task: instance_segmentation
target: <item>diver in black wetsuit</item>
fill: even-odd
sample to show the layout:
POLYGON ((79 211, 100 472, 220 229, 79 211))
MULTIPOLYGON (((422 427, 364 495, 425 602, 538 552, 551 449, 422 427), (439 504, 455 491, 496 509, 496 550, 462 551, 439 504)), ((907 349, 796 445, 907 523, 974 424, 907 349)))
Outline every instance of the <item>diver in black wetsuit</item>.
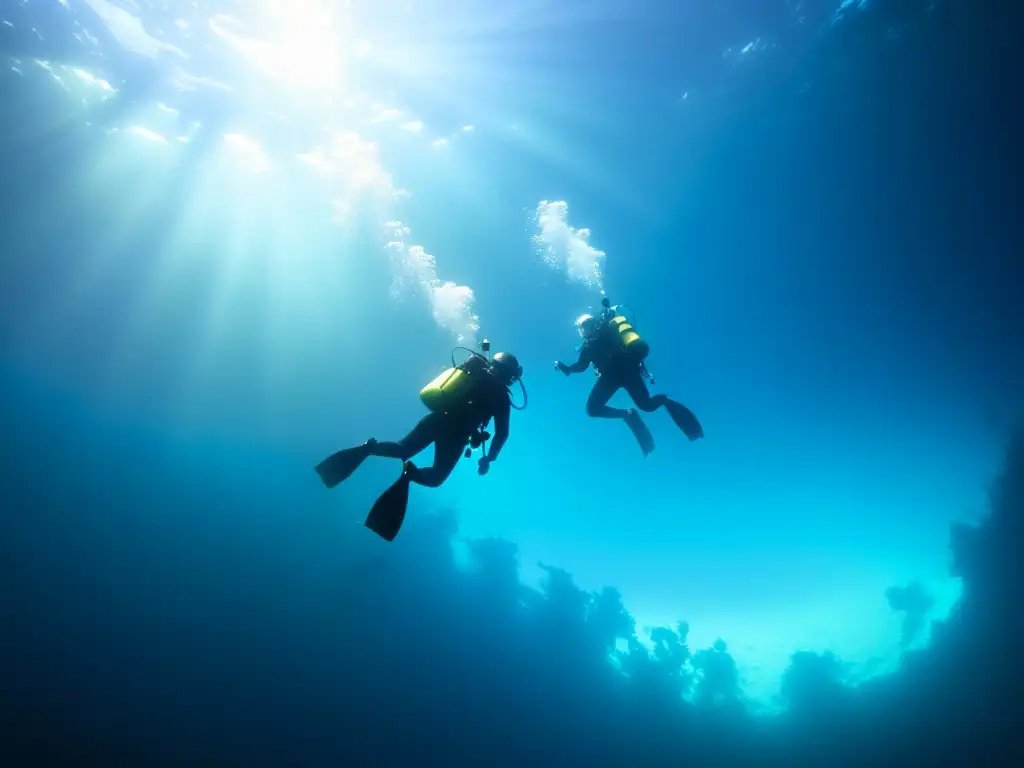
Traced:
MULTIPOLYGON (((407 462, 406 471, 409 481, 431 488, 439 487, 450 475, 480 427, 493 419, 494 434, 487 452, 478 462, 478 474, 486 474, 491 463, 497 458, 509 435, 511 404, 506 384, 513 383, 511 379, 499 374, 509 369, 495 364, 490 375, 483 376, 471 399, 460 409, 449 412, 432 412, 424 416, 405 437, 396 442, 378 442, 372 439, 362 446, 369 456, 396 458, 407 462), (418 468, 408 460, 428 447, 432 442, 435 446, 434 463, 426 468, 418 468)), ((509 355, 500 359, 516 359, 509 355)))
POLYGON ((625 389, 637 407, 644 412, 652 412, 663 406, 675 423, 692 442, 703 437, 703 429, 693 413, 683 405, 662 394, 651 396, 644 378, 654 381, 644 362, 648 348, 605 298, 603 302, 605 310, 599 319, 585 314, 577 320, 577 327, 583 339, 578 359, 572 366, 558 360, 554 367, 565 375, 585 372, 592 364, 599 375, 587 400, 586 409, 588 415, 597 418, 622 418, 634 433, 645 455, 654 449, 653 439, 636 410, 609 407, 607 403, 620 388, 625 389), (630 346, 642 347, 640 354, 631 352, 630 346), (623 337, 636 339, 626 346, 623 337))
POLYGON ((443 484, 462 457, 471 455, 469 448, 484 446, 490 435, 483 430, 493 418, 494 435, 489 447, 478 463, 478 474, 485 475, 508 439, 512 405, 509 386, 521 380, 523 371, 514 355, 500 351, 490 360, 474 352, 465 363, 449 370, 458 376, 433 389, 434 382, 420 394, 432 411, 423 417, 404 438, 395 442, 380 442, 372 438, 362 445, 336 452, 314 468, 326 487, 332 488, 346 479, 371 455, 403 460, 403 470, 399 480, 377 500, 365 524, 388 541, 393 540, 404 519, 410 482, 435 489, 443 484), (409 460, 432 444, 435 448, 434 463, 423 469, 409 460))

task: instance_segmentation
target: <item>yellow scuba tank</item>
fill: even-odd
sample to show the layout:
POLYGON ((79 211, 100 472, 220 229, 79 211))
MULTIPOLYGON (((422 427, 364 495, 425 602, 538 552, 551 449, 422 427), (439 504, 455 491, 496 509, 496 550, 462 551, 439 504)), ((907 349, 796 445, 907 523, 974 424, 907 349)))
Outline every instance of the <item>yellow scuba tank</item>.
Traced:
POLYGON ((486 367, 486 360, 475 354, 458 366, 447 368, 420 391, 420 399, 431 412, 447 412, 464 404, 469 400, 478 378, 486 367))
POLYGON ((629 354, 629 356, 639 362, 644 360, 649 355, 649 344, 643 340, 628 321, 626 317, 621 315, 615 315, 609 321, 609 328, 623 351, 629 354))

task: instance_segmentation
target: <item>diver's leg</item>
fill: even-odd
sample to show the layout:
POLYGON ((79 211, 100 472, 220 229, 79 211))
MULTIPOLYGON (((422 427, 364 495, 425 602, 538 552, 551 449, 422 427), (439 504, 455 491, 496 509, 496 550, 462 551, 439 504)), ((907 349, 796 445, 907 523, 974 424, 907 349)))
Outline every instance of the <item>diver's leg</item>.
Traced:
POLYGON ((635 378, 631 377, 623 385, 639 409, 649 413, 660 407, 664 407, 674 422, 687 437, 692 441, 699 439, 704 435, 702 427, 696 417, 686 406, 662 394, 652 396, 639 373, 635 378))
POLYGON ((618 380, 608 376, 600 376, 595 383, 586 403, 586 411, 588 416, 599 418, 617 418, 624 419, 630 413, 626 410, 614 408, 607 405, 610 399, 621 386, 618 380))
MULTIPOLYGON (((636 409, 632 408, 627 410, 619 410, 625 423, 630 429, 646 457, 653 451, 655 446, 653 438, 636 409)), ((636 390, 631 379, 627 375, 617 379, 614 391, 620 387, 625 387, 635 402, 647 404, 650 399, 649 393, 645 390, 641 393, 647 397, 637 400, 636 390)), ((607 409, 615 411, 619 409, 607 409)))
POLYGON ((442 414, 436 413, 429 413, 421 419, 411 431, 398 442, 373 442, 367 446, 369 454, 375 456, 400 459, 406 461, 422 451, 435 441, 440 431, 442 414))
POLYGON ((433 488, 439 487, 450 475, 458 463, 468 442, 465 436, 453 432, 449 432, 439 436, 434 443, 435 449, 433 465, 423 468, 407 465, 408 476, 411 481, 423 486, 433 488))
POLYGON ((336 452, 315 466, 315 470, 327 488, 333 488, 351 476, 369 456, 379 456, 407 460, 428 446, 437 432, 436 420, 430 418, 436 414, 427 414, 404 439, 398 442, 387 442, 381 443, 372 438, 361 445, 336 452))
POLYGON ((665 405, 668 399, 665 395, 651 395, 646 384, 638 371, 637 373, 626 378, 623 385, 630 397, 640 410, 650 413, 665 405))
POLYGON ((371 446, 374 455, 401 458, 404 463, 402 474, 375 502, 365 522, 366 527, 388 541, 393 541, 400 529, 406 514, 409 498, 409 487, 412 482, 431 487, 438 487, 450 474, 462 453, 462 449, 468 438, 460 445, 453 439, 450 424, 442 413, 431 413, 424 417, 405 438, 395 443, 376 443, 371 446), (435 443, 435 459, 433 467, 418 469, 409 459, 427 447, 430 443, 435 443))

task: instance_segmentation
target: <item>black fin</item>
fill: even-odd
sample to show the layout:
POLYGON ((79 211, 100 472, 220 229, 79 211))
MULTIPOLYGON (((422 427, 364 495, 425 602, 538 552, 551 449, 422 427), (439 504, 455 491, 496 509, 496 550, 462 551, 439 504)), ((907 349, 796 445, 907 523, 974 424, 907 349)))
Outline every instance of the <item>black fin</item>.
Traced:
POLYGON ((629 414, 624 420, 632 432, 643 452, 645 457, 651 453, 655 447, 654 439, 639 414, 635 409, 630 409, 629 414))
POLYGON ((352 475, 369 455, 368 444, 339 451, 328 457, 314 468, 327 488, 333 488, 352 475))
POLYGON ((704 437, 703 429, 696 417, 686 406, 672 400, 668 400, 665 404, 666 409, 674 422, 691 442, 704 437))
POLYGON ((409 472, 411 464, 407 464, 398 480, 377 499, 366 519, 365 526, 388 542, 392 542, 397 535, 404 521, 408 504, 410 483, 409 472))

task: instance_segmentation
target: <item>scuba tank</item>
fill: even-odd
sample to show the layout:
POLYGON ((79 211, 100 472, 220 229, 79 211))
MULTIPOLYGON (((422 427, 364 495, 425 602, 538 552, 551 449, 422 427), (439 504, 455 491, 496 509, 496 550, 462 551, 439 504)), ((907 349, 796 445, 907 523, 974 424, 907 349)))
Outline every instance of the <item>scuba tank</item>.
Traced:
POLYGON ((453 351, 453 365, 443 371, 420 391, 420 399, 431 412, 448 412, 467 402, 479 377, 485 373, 489 365, 487 357, 473 351, 461 364, 455 365, 453 351))
MULTIPOLYGON (((420 390, 421 401, 431 412, 445 412, 455 409, 468 401, 477 382, 490 371, 491 363, 489 356, 490 343, 486 338, 480 342, 481 353, 465 347, 456 347, 452 352, 452 364, 420 390), (470 353, 461 363, 455 364, 455 352, 461 350, 470 353)), ((521 377, 516 379, 523 394, 523 405, 511 404, 514 410, 524 410, 529 402, 521 377)))
POLYGON ((637 362, 642 362, 648 356, 650 349, 648 343, 641 338, 627 318, 619 311, 622 304, 612 308, 607 298, 602 298, 602 305, 605 309, 601 317, 606 321, 608 331, 619 347, 624 352, 637 362))

